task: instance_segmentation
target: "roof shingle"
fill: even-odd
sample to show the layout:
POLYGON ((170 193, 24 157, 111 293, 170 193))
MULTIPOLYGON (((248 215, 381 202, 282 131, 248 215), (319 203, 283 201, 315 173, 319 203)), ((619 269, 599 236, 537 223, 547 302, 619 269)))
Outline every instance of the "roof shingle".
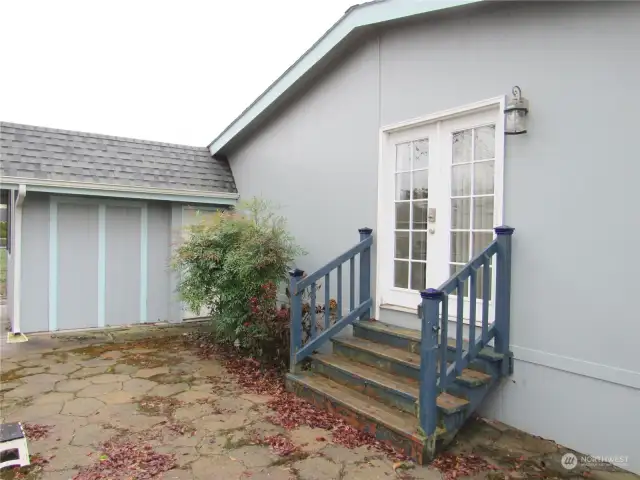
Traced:
POLYGON ((232 173, 227 160, 213 158, 206 147, 194 147, 95 134, 0 122, 0 175, 5 176, 64 181, 159 188, 177 190, 237 193, 232 173))

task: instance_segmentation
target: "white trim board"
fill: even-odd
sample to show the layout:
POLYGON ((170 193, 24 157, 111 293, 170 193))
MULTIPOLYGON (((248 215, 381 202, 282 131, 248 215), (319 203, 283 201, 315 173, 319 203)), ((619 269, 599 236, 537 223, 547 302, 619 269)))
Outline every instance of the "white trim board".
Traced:
POLYGON ((369 2, 349 8, 345 14, 314 44, 290 67, 216 137, 209 145, 210 153, 216 154, 245 128, 260 117, 268 109, 278 102, 284 94, 312 69, 337 46, 347 39, 355 31, 378 24, 431 13, 469 4, 478 3, 485 0, 431 0, 427 1, 405 0, 386 0, 369 2))
POLYGON ((21 302, 22 270, 22 245, 23 215, 23 206, 26 193, 26 186, 21 184, 12 202, 13 210, 13 217, 12 236, 15 240, 12 246, 11 254, 13 258, 12 267, 13 265, 13 296, 12 305, 13 309, 11 322, 12 326, 12 333, 16 334, 21 333, 21 302))
MULTIPOLYGON (((473 113, 480 110, 497 106, 499 106, 503 112, 506 104, 506 96, 503 95, 440 111, 431 113, 418 117, 386 125, 380 128, 380 134, 397 132, 405 129, 417 127, 428 124, 451 119, 456 117, 473 113)), ((501 127, 502 134, 504 135, 504 124, 501 127)), ((497 125, 496 135, 499 134, 497 125)))
POLYGON ((213 204, 232 205, 236 203, 239 198, 239 193, 186 190, 178 190, 149 187, 67 181, 48 180, 17 177, 1 177, 3 188, 14 189, 21 184, 26 185, 27 191, 38 192, 43 192, 62 195, 81 195, 103 197, 117 197, 127 199, 158 200, 202 204, 213 204))
POLYGON ((628 387, 640 390, 640 372, 620 368, 542 351, 514 345, 510 345, 510 349, 513 353, 515 360, 521 361, 562 371, 628 387))

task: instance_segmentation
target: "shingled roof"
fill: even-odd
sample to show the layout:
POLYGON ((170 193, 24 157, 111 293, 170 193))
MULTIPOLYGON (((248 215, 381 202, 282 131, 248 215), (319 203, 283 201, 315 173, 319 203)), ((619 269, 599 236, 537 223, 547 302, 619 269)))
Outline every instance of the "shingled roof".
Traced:
POLYGON ((194 147, 95 134, 0 122, 0 175, 30 179, 80 182, 94 184, 121 185, 131 187, 147 187, 186 191, 237 193, 230 166, 226 160, 213 158, 206 147, 194 147))

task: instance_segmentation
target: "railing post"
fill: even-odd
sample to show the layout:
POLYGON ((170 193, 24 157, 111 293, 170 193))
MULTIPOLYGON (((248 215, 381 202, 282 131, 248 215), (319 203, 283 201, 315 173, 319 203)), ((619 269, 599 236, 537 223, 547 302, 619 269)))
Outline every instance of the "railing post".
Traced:
POLYGON ((302 324, 302 292, 298 292, 297 283, 305 273, 299 269, 295 269, 289 271, 290 279, 289 291, 290 297, 290 372, 295 374, 297 365, 296 358, 296 354, 301 346, 302 324))
MULTIPOLYGON (((369 247, 360 253, 360 272, 359 270, 360 278, 359 284, 360 298, 360 303, 361 303, 371 298, 371 248, 369 247)), ((360 240, 362 242, 372 235, 372 228, 359 228, 360 240)), ((370 308, 358 318, 361 320, 368 320, 370 317, 370 308)))
POLYGON ((510 346, 510 304, 511 282, 511 264, 512 236, 515 229, 507 226, 500 226, 495 228, 497 239, 498 248, 496 257, 497 261, 496 272, 496 286, 495 327, 496 331, 495 344, 495 352, 500 353, 505 355, 505 359, 502 364, 502 370, 503 374, 508 374, 511 362, 509 344, 510 346))
MULTIPOLYGON (((420 358, 419 422, 427 441, 427 455, 432 456, 435 449, 435 434, 437 422, 437 409, 436 400, 439 393, 437 386, 438 338, 440 307, 444 295, 442 291, 435 289, 428 289, 420 292, 422 300, 422 316, 420 358)), ((440 367, 446 368, 446 365, 440 367)))

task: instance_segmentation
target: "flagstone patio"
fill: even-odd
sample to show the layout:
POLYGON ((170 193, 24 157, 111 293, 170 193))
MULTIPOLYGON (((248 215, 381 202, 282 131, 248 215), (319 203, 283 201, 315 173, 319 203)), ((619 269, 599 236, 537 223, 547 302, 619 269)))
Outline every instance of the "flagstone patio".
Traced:
MULTIPOLYGON (((333 479, 368 480, 398 478, 439 479, 442 475, 439 470, 396 462, 377 450, 362 447, 350 449, 332 442, 330 432, 306 427, 288 431, 269 422, 268 396, 246 393, 216 359, 203 359, 185 345, 183 334, 191 327, 170 329, 135 329, 119 332, 65 335, 32 341, 5 349, 1 360, 0 421, 51 426, 45 438, 29 440, 30 452, 38 464, 22 477, 3 469, 0 478, 71 479, 85 468, 106 460, 101 442, 112 440, 140 445, 147 443, 157 454, 174 454, 175 467, 156 478, 165 479, 333 479), (281 434, 300 448, 289 456, 280 456, 267 445, 258 444, 256 438, 281 434)), ((560 465, 560 457, 565 450, 552 442, 526 435, 503 426, 475 421, 461 434, 452 453, 473 452, 497 467, 475 476, 495 478, 569 477, 583 474, 586 470, 579 468, 569 472, 560 465)), ((638 477, 608 469, 588 472, 590 476, 602 480, 638 477)))

